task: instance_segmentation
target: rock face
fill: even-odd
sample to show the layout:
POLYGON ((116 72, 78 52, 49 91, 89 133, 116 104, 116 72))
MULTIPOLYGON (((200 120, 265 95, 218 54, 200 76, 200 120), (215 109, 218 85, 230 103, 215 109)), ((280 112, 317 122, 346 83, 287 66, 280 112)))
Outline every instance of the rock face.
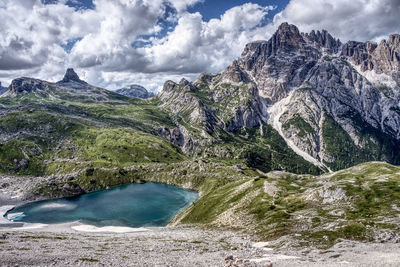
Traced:
POLYGON ((28 93, 36 91, 44 91, 46 87, 46 82, 37 79, 22 77, 23 78, 18 78, 13 80, 9 88, 10 93, 15 94, 24 93, 28 93))
POLYGON ((132 98, 140 98, 144 99, 149 98, 154 96, 154 93, 146 91, 148 90, 142 86, 134 84, 133 84, 117 90, 115 92, 122 95, 132 98))
POLYGON ((400 71, 400 34, 391 34, 388 40, 382 40, 379 45, 373 42, 367 42, 363 43, 357 42, 349 42, 344 45, 342 49, 342 55, 348 57, 352 63, 359 66, 362 72, 369 71, 373 71, 377 74, 385 74, 391 77, 398 85, 400 81, 399 71, 400 71))
POLYGON ((212 140, 214 132, 218 129, 234 133, 242 129, 259 127, 266 123, 274 127, 292 149, 308 161, 324 169, 339 169, 370 160, 382 160, 400 164, 400 89, 399 85, 400 69, 400 35, 394 34, 379 44, 368 42, 363 43, 351 41, 344 44, 324 30, 301 34, 296 26, 284 22, 268 41, 258 41, 247 44, 241 56, 222 72, 216 75, 202 73, 194 83, 182 82, 178 84, 167 82, 160 95, 162 106, 192 125, 196 125, 205 132, 199 137, 192 137, 192 143, 202 143, 198 140, 212 140))
POLYGON ((398 157, 389 159, 394 150, 383 144, 390 141, 394 147, 398 147, 400 136, 399 88, 398 84, 399 68, 399 48, 398 35, 391 35, 388 41, 382 41, 379 45, 369 42, 364 43, 350 42, 343 45, 325 31, 307 34, 300 34, 295 26, 283 23, 269 41, 248 44, 239 60, 241 68, 252 77, 257 85, 260 95, 269 107, 266 115, 270 124, 284 137, 289 145, 310 161, 320 165, 335 168, 344 167, 344 162, 338 163, 345 154, 357 154, 357 157, 362 157, 360 150, 369 154, 364 160, 375 158, 398 162, 398 157), (347 152, 341 152, 339 141, 334 138, 340 131, 348 141, 347 152), (378 151, 385 150, 381 155, 378 151))

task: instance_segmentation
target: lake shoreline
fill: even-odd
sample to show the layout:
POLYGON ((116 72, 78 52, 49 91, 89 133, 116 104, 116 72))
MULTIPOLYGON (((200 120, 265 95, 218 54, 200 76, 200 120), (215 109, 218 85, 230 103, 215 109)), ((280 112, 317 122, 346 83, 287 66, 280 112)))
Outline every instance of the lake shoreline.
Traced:
POLYGON ((77 196, 62 198, 35 201, 16 207, 11 211, 7 213, 8 219, 17 222, 37 223, 48 224, 60 224, 68 222, 79 221, 100 227, 108 226, 127 227, 132 228, 152 226, 167 226, 173 218, 189 207, 192 203, 198 199, 197 192, 179 187, 155 182, 148 182, 146 183, 133 183, 114 187, 107 190, 100 190, 77 196))

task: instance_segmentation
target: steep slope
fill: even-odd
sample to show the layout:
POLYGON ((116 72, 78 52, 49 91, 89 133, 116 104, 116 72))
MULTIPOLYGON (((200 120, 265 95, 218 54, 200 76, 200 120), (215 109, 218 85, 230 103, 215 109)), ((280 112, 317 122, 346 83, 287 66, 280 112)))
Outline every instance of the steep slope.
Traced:
POLYGON ((292 147, 306 153, 305 159, 310 156, 321 164, 336 169, 348 167, 360 162, 379 159, 398 164, 400 160, 398 153, 399 147, 400 113, 396 111, 399 107, 400 91, 398 84, 399 66, 399 48, 398 35, 391 35, 388 42, 383 41, 378 45, 368 42, 364 44, 349 42, 343 45, 325 31, 307 34, 300 33, 295 26, 283 23, 269 41, 248 44, 239 60, 239 64, 242 70, 253 78, 259 90, 259 94, 269 106, 268 113, 269 121, 292 147))
MULTIPOLYGON (((157 97, 160 107, 170 114, 178 127, 179 139, 171 140, 175 144, 179 145, 186 154, 193 157, 203 157, 242 163, 252 167, 256 167, 264 171, 276 170, 285 170, 297 173, 320 173, 322 170, 308 162, 294 152, 270 125, 263 124, 262 110, 266 108, 253 98, 257 98, 254 83, 237 82, 236 84, 228 83, 231 73, 227 72, 213 76, 204 72, 193 84, 184 79, 178 84, 171 81, 166 82, 161 92, 157 97)), ((165 138, 169 139, 169 132, 160 132, 165 138)))
POLYGON ((115 91, 117 93, 123 95, 127 97, 134 98, 140 98, 144 99, 149 98, 154 96, 154 93, 148 92, 147 89, 142 86, 134 84, 122 88, 115 91))
POLYGON ((177 85, 167 82, 160 95, 161 107, 176 114, 177 122, 188 131, 196 125, 197 136, 193 137, 187 150, 197 150, 210 144, 216 144, 222 139, 221 132, 236 136, 238 132, 248 129, 271 127, 285 140, 286 144, 302 158, 323 170, 336 170, 352 166, 359 163, 374 160, 381 160, 400 165, 400 134, 399 35, 391 35, 388 41, 383 41, 378 45, 371 42, 362 43, 350 42, 343 44, 325 31, 313 31, 308 34, 300 33, 296 26, 283 23, 269 41, 258 41, 246 45, 241 57, 225 70, 217 75, 203 73, 192 83, 185 81, 177 85))

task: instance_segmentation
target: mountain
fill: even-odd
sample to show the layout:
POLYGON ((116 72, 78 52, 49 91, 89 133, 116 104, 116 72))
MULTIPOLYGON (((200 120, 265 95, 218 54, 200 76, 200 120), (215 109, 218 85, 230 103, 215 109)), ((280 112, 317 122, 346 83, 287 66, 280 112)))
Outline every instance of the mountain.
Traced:
MULTIPOLYGON (((363 162, 374 160, 381 160, 400 165, 400 92, 399 81, 400 35, 394 34, 379 44, 368 42, 363 43, 350 41, 344 44, 330 35, 327 31, 306 33, 300 33, 296 26, 284 22, 268 41, 258 41, 247 44, 241 56, 226 69, 217 75, 203 73, 192 83, 185 81, 178 84, 166 82, 159 97, 162 102, 161 106, 181 119, 181 125, 194 128, 201 133, 194 136, 193 131, 187 135, 190 144, 205 143, 209 146, 218 143, 218 132, 224 131, 236 136, 246 129, 261 129, 271 127, 283 138, 288 146, 305 160, 324 170, 338 170, 363 162)), ((260 154, 256 156, 266 163, 268 158, 260 154)))
POLYGON ((7 87, 3 87, 0 81, 0 96, 4 94, 8 89, 7 87))
POLYGON ((63 79, 55 83, 27 77, 18 78, 13 80, 6 95, 13 97, 16 99, 21 98, 28 98, 31 100, 36 100, 40 102, 47 101, 59 101, 68 100, 66 101, 90 102, 94 103, 103 102, 112 102, 119 103, 123 97, 113 92, 91 85, 80 79, 73 69, 67 69, 63 79))
MULTIPOLYGON (((1 97, 3 122, 12 123, 12 128, 3 123, 1 139, 8 143, 13 137, 32 142, 32 136, 42 136, 41 131, 46 131, 46 138, 57 140, 49 131, 57 133, 61 125, 79 125, 82 131, 88 127, 99 132, 113 130, 130 130, 168 143, 179 150, 177 157, 197 159, 208 158, 256 168, 266 172, 273 170, 284 170, 289 172, 319 174, 326 171, 343 169, 366 161, 384 161, 394 164, 400 164, 400 142, 399 35, 394 34, 379 44, 368 42, 363 43, 350 41, 344 44, 326 31, 313 31, 309 33, 300 33, 296 26, 283 23, 269 40, 248 43, 241 56, 223 71, 215 75, 203 72, 193 83, 183 79, 178 83, 167 81, 158 95, 149 99, 129 98, 89 84, 79 78, 73 69, 68 69, 63 79, 56 83, 24 77, 13 80, 6 94, 1 97), (28 112, 38 108, 42 115, 53 116, 53 121, 45 120, 47 124, 36 128, 33 123, 39 118, 28 112), (18 111, 27 117, 17 116, 18 111), (23 126, 24 130, 18 129, 17 125, 23 126)), ((92 156, 80 159, 80 168, 92 165, 92 156)), ((81 145, 76 138, 61 135, 78 149, 81 145)), ((126 163, 136 161, 127 154, 115 155, 112 150, 113 157, 126 156, 126 163)), ((16 165, 2 170, 22 170, 16 165)), ((21 161, 26 153, 20 151, 21 161)), ((43 148, 38 142, 35 138, 34 144, 43 148)), ((115 160, 111 165, 119 166, 115 160)))
POLYGON ((73 69, 68 69, 63 79, 56 83, 25 77, 14 79, 6 92, 0 98, 0 184, 5 192, 14 192, 29 200, 70 196, 143 180, 167 183, 197 190, 201 195, 197 202, 176 218, 176 222, 242 229, 260 239, 270 240, 280 236, 298 233, 300 241, 321 242, 331 246, 339 238, 398 242, 399 168, 383 162, 363 162, 372 161, 385 161, 392 164, 400 164, 400 138, 399 35, 393 35, 378 44, 371 42, 342 42, 325 31, 302 33, 293 25, 283 23, 270 39, 247 44, 241 56, 223 71, 215 75, 203 73, 192 83, 183 78, 179 83, 166 81, 159 95, 146 99, 131 98, 91 85, 80 79, 73 69))
POLYGON ((133 84, 117 90, 115 92, 122 95, 132 98, 140 98, 144 99, 149 98, 154 96, 154 93, 150 92, 147 91, 144 87, 139 85, 133 84))

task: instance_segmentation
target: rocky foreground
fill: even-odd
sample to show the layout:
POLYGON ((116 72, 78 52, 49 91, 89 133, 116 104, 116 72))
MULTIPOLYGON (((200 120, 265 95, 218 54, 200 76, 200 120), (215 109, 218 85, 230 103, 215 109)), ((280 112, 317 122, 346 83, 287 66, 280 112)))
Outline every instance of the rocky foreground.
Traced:
POLYGON ((328 249, 297 248, 289 246, 291 240, 283 239, 267 243, 254 243, 246 236, 238 232, 207 230, 196 228, 168 227, 151 228, 146 231, 130 233, 95 233, 79 232, 71 229, 72 224, 50 226, 40 229, 8 228, 0 228, 0 256, 2 266, 22 266, 26 265, 45 266, 53 265, 60 266, 86 265, 145 266, 272 266, 300 266, 397 266, 400 261, 399 244, 362 243, 351 241, 343 241, 328 249))

